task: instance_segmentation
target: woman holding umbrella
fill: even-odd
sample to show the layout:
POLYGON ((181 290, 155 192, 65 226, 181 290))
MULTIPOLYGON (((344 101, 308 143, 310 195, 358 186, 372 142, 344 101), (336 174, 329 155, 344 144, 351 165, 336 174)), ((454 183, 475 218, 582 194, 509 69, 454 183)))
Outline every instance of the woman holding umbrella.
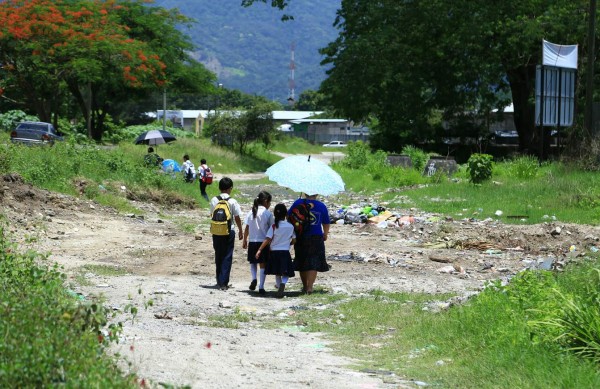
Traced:
POLYGON ((294 246, 295 254, 295 269, 300 272, 300 276, 303 284, 303 292, 310 294, 313 292, 313 287, 318 272, 325 272, 329 270, 329 266, 326 261, 325 250, 325 242, 328 236, 330 225, 330 219, 328 210, 325 204, 317 199, 317 194, 312 195, 308 195, 295 201, 288 212, 288 216, 296 206, 301 203, 307 203, 310 207, 309 228, 301 233, 303 234, 297 240, 294 246))

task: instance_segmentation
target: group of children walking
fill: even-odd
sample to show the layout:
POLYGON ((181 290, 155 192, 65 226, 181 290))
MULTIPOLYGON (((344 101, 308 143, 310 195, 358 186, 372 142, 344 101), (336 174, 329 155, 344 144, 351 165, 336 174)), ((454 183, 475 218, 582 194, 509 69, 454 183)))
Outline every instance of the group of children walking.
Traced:
POLYGON ((245 225, 243 241, 243 248, 247 250, 247 259, 250 264, 250 269, 252 280, 249 287, 250 290, 256 290, 257 285, 259 294, 265 294, 265 281, 267 275, 276 275, 277 297, 281 298, 284 294, 285 287, 290 277, 295 277, 294 266, 290 252, 290 247, 296 243, 296 237, 293 225, 287 221, 287 207, 282 203, 277 204, 272 214, 270 210, 272 195, 265 191, 261 191, 254 200, 252 209, 247 214, 244 221, 245 225))

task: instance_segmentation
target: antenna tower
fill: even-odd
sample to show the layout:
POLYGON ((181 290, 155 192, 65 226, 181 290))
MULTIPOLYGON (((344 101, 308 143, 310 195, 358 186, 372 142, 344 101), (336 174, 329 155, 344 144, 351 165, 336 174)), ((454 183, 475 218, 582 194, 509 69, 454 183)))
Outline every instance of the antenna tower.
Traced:
POLYGON ((287 100, 290 105, 293 105, 295 101, 295 44, 296 43, 292 42, 291 47, 291 58, 289 67, 290 71, 289 84, 289 95, 287 100))

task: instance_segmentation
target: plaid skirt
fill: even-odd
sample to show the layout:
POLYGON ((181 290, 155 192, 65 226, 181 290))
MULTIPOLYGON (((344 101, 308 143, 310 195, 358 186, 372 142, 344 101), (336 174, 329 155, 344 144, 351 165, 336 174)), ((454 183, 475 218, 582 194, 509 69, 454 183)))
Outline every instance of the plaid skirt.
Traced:
POLYGON ((297 241, 294 247, 295 249, 295 258, 294 262, 296 271, 308 271, 315 270, 319 272, 324 272, 329 271, 330 267, 326 261, 324 240, 322 235, 312 235, 301 238, 297 241))
POLYGON ((263 263, 267 261, 269 250, 269 246, 266 246, 261 252, 259 259, 256 259, 255 256, 262 243, 263 242, 249 242, 247 252, 247 259, 249 263, 263 263))
POLYGON ((269 256, 266 262, 265 270, 265 274, 272 275, 278 275, 291 277, 295 276, 294 268, 294 264, 289 250, 277 250, 269 252, 269 256))

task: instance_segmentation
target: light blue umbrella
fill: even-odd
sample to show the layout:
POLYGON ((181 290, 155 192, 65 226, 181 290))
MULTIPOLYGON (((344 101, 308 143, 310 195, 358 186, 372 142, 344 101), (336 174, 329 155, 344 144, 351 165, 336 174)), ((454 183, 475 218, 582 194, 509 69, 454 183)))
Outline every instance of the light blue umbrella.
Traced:
POLYGON ((275 182, 280 185, 291 189, 297 192, 301 192, 309 195, 318 194, 326 196, 338 193, 345 190, 345 184, 339 174, 326 164, 316 159, 311 159, 310 156, 297 155, 284 158, 273 165, 266 170, 266 174, 270 180, 275 182))

